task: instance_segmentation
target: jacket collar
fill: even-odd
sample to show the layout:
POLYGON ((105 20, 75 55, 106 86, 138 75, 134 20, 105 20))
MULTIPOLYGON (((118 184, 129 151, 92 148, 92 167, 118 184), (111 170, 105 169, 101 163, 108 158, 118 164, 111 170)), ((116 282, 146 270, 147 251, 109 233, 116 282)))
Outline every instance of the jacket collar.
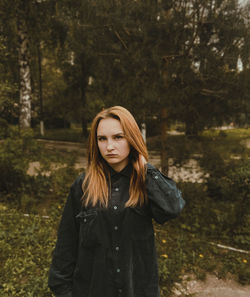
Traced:
POLYGON ((116 175, 122 175, 128 177, 130 177, 132 172, 132 164, 129 162, 127 166, 119 172, 116 172, 113 168, 109 166, 110 174, 111 178, 112 177, 116 175))

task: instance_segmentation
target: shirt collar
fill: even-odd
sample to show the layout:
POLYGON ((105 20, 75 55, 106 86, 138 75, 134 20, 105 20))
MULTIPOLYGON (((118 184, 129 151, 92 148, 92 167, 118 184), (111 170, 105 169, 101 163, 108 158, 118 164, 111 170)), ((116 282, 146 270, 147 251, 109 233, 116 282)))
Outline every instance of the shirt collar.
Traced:
POLYGON ((122 176, 130 177, 132 172, 132 164, 129 162, 127 166, 119 172, 117 172, 111 167, 109 167, 111 177, 115 176, 116 175, 124 175, 122 176))

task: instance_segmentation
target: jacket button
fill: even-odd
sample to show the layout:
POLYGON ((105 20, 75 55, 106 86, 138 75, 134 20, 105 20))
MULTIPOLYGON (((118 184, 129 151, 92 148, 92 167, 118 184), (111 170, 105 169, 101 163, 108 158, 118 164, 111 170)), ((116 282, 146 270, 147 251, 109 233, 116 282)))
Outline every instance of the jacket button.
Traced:
POLYGON ((119 251, 119 247, 118 246, 114 249, 117 251, 119 251))
POLYGON ((118 207, 116 206, 112 207, 115 209, 113 210, 117 210, 118 207))
POLYGON ((83 221, 86 223, 87 221, 87 219, 85 217, 83 221))
POLYGON ((118 231, 116 230, 118 230, 118 226, 114 226, 114 230, 118 231))
POLYGON ((119 188, 117 188, 113 189, 117 192, 119 191, 119 188))
POLYGON ((116 271, 118 274, 120 271, 119 267, 116 271))
POLYGON ((159 178, 156 174, 156 176, 154 176, 154 179, 158 179, 159 178))

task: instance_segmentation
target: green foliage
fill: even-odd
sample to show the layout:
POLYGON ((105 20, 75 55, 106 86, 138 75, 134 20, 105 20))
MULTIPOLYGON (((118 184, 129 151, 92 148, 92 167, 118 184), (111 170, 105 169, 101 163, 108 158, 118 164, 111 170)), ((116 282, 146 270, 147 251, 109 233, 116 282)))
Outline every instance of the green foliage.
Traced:
POLYGON ((48 271, 50 264, 52 251, 55 245, 58 222, 60 218, 63 204, 68 193, 70 185, 79 172, 74 169, 75 160, 74 156, 62 156, 57 152, 56 154, 51 151, 47 150, 34 139, 32 131, 27 130, 19 131, 14 128, 10 128, 8 135, 1 144, 0 151, 0 190, 1 194, 0 209, 0 260, 1 264, 0 279, 0 295, 4 297, 11 296, 35 296, 48 297, 52 295, 47 286, 48 271), (40 166, 32 175, 28 175, 27 172, 30 162, 39 162, 40 166), (26 215, 23 211, 31 213, 26 215))
POLYGON ((203 143, 203 157, 200 161, 202 168, 209 173, 209 177, 206 183, 206 195, 210 200, 212 208, 210 215, 207 219, 208 223, 213 221, 212 227, 217 233, 226 242, 233 243, 239 246, 250 248, 249 242, 250 238, 247 228, 247 224, 249 224, 250 215, 249 211, 250 207, 249 195, 250 189, 249 185, 250 169, 250 163, 247 149, 245 148, 248 137, 248 130, 242 131, 233 130, 223 135, 212 135, 212 143, 203 143))
MULTIPOLYGON (((182 228, 192 233, 197 233, 204 237, 237 247, 249 250, 250 248, 250 236, 248 228, 250 217, 249 202, 246 196, 238 194, 232 193, 234 199, 231 199, 231 193, 226 201, 224 200, 220 200, 209 197, 207 191, 207 187, 204 185, 186 184, 182 184, 182 188, 185 196, 189 200, 186 208, 190 216, 185 218, 186 221, 182 223, 182 228)), ((245 191, 249 188, 246 184, 244 191, 245 191)), ((240 184, 238 189, 242 188, 240 184)))
POLYGON ((215 171, 215 174, 208 179, 207 184, 209 196, 217 200, 222 200, 226 201, 233 200, 239 200, 243 202, 242 200, 246 200, 249 192, 250 164, 249 160, 238 160, 225 165, 223 163, 219 164, 220 168, 215 171), (218 176, 219 172, 224 173, 218 176))
POLYGON ((217 243, 250 251, 250 240, 249 223, 250 219, 249 206, 247 211, 247 219, 239 221, 239 225, 235 225, 235 229, 231 229, 234 225, 235 221, 238 217, 238 213, 241 209, 236 201, 227 201, 227 203, 219 201, 215 201, 207 196, 206 186, 202 184, 184 183, 179 185, 182 189, 183 195, 187 203, 183 212, 177 220, 172 221, 162 226, 155 223, 156 237, 156 242, 159 258, 159 264, 160 282, 163 296, 169 296, 176 282, 180 282, 183 275, 193 274, 199 279, 204 280, 207 273, 211 273, 215 274, 220 278, 224 278, 232 274, 241 284, 249 284, 249 267, 250 255, 230 250, 216 246, 217 243))
MULTIPOLYGON (((180 164, 191 157, 198 156, 199 165, 211 176, 202 184, 186 183, 179 184, 187 203, 180 218, 163 226, 156 225, 157 245, 159 256, 159 266, 161 287, 164 295, 169 296, 175 282, 180 281, 179 276, 191 273, 200 279, 204 279, 207 273, 213 273, 220 277, 225 277, 229 274, 233 275, 241 284, 249 284, 249 254, 241 253, 220 248, 212 243, 230 246, 248 251, 250 250, 250 236, 249 227, 250 219, 249 180, 250 172, 249 151, 245 148, 247 139, 249 139, 249 129, 232 129, 224 132, 209 130, 205 131, 199 138, 188 138, 182 135, 178 136, 168 136, 168 156, 174 158, 175 164, 180 164)), ((151 149, 157 149, 159 145, 159 139, 154 138, 148 142, 151 149)))
MULTIPOLYGON (((82 123, 86 133, 87 122, 103 107, 119 104, 129 108, 141 123, 154 115, 159 118, 161 107, 167 107, 169 122, 179 120, 185 123, 186 133, 195 135, 207 127, 237 118, 246 113, 247 100, 249 96, 246 74, 242 75, 237 72, 237 59, 244 56, 244 66, 243 73, 247 72, 248 65, 247 42, 247 23, 243 20, 242 12, 233 1, 215 1, 214 8, 208 3, 203 1, 189 1, 188 5, 182 1, 157 2, 151 1, 125 1, 111 2, 100 0, 96 2, 82 1, 73 4, 68 1, 60 1, 53 10, 53 4, 43 4, 32 8, 33 15, 45 16, 47 9, 53 16, 52 21, 47 20, 47 30, 43 33, 43 23, 31 28, 31 32, 37 31, 42 32, 42 43, 53 44, 55 51, 48 50, 44 45, 41 49, 46 61, 43 66, 44 99, 46 103, 45 114, 53 114, 69 121, 75 120, 82 123), (54 41, 48 42, 50 36, 54 41), (233 27, 228 24, 235 23, 233 27)), ((35 41, 37 35, 32 35, 35 41)))
POLYGON ((0 205, 0 215, 1 219, 0 224, 0 260, 1 264, 0 279, 1 286, 0 293, 1 297, 14 296, 18 297, 29 296, 31 297, 36 296, 47 297, 52 296, 47 286, 47 276, 50 263, 51 255, 55 242, 55 229, 58 222, 57 217, 45 218, 33 215, 27 216, 19 212, 0 205))
POLYGON ((0 139, 5 138, 8 136, 8 129, 9 131, 8 127, 8 123, 5 119, 1 118, 0 119, 0 139))
POLYGON ((10 128, 9 133, 9 137, 5 138, 0 147, 0 185, 1 201, 7 201, 23 209, 31 211, 38 211, 37 206, 46 198, 46 200, 53 199, 61 194, 65 194, 65 189, 72 181, 74 176, 77 176, 78 172, 74 169, 75 159, 75 154, 66 156, 47 150, 33 137, 33 132, 29 130, 18 131, 16 128, 10 128), (38 168, 34 168, 32 173, 28 174, 28 170, 31 164, 38 165, 38 168))
MULTIPOLYGON (((15 58, 16 53, 13 53, 12 48, 13 44, 11 45, 8 40, 10 36, 8 31, 10 24, 1 25, 6 29, 1 31, 0 38, 0 118, 1 122, 0 123, 1 128, 4 120, 9 123, 17 123, 18 117, 18 99, 17 95, 18 89, 18 84, 15 76, 16 72, 15 65, 15 58)), ((3 20, 6 16, 3 17, 3 14, 1 14, 1 20, 3 20)), ((5 133, 3 136, 0 132, 0 138, 5 137, 5 133)), ((0 11, 2 11, 1 8, 1 2, 0 5, 0 11)))
POLYGON ((249 183, 250 172, 249 151, 245 148, 247 139, 249 139, 249 129, 232 129, 224 132, 207 130, 201 137, 189 139, 183 136, 168 137, 169 155, 174 158, 176 163, 180 164, 195 154, 199 155, 198 161, 202 167, 210 175, 203 184, 183 183, 178 184, 187 203, 180 218, 164 226, 156 225, 157 245, 159 256, 159 266, 161 287, 166 296, 169 296, 174 283, 180 281, 180 275, 191 273, 200 279, 204 279, 207 273, 214 273, 220 278, 232 275, 242 284, 249 284, 249 265, 250 255, 221 248, 215 244, 221 244, 248 251, 250 250, 250 234, 249 230, 250 216, 249 183))
POLYGON ((174 122, 178 120, 185 124, 186 133, 195 135, 205 128, 231 121, 244 125, 248 122, 249 102, 249 8, 242 9, 232 0, 214 1, 213 7, 206 1, 147 1, 79 1, 75 3, 66 0, 58 1, 26 1, 22 7, 18 1, 12 1, 11 5, 6 0, 1 0, 0 4, 2 32, 0 38, 0 103, 4 102, 4 118, 13 123, 18 118, 18 85, 19 87, 17 21, 23 20, 26 24, 31 56, 30 60, 33 94, 32 103, 34 122, 38 122, 39 116, 43 114, 45 119, 56 117, 69 122, 75 121, 83 124, 85 136, 88 122, 102 107, 119 104, 129 108, 136 116, 139 123, 153 116, 160 118, 161 107, 168 107, 168 121, 174 122), (237 71, 237 61, 240 56, 243 65, 242 72, 237 71), (44 98, 43 113, 40 107, 40 96, 44 98))
POLYGON ((80 143, 86 142, 86 138, 82 136, 82 131, 80 127, 74 127, 70 129, 46 129, 45 131, 45 135, 43 136, 39 135, 40 133, 37 128, 35 133, 36 137, 38 137, 42 139, 48 139, 61 141, 78 142, 82 142, 80 143))
POLYGON ((68 195, 69 189, 73 181, 83 170, 76 170, 74 167, 75 160, 71 158, 71 160, 67 162, 67 165, 51 172, 50 181, 50 192, 53 197, 58 201, 62 203, 65 199, 66 196, 68 195))
POLYGON ((19 193, 23 192, 29 179, 26 173, 29 167, 29 163, 38 159, 39 153, 39 149, 36 141, 32 137, 32 131, 26 130, 20 132, 15 128, 10 128, 8 133, 9 137, 5 138, 0 147, 0 176, 1 174, 0 182, 0 191, 6 194, 14 192, 19 193))

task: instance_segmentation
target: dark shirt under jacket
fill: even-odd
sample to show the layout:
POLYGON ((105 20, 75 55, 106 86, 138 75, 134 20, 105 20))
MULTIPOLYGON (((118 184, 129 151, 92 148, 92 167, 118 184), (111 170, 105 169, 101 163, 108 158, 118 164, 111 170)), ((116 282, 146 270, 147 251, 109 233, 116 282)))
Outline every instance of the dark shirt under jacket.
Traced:
POLYGON ((111 169, 111 181, 110 202, 108 208, 88 207, 84 209, 81 205, 81 198, 83 193, 81 187, 84 176, 78 177, 72 187, 64 209, 58 232, 58 237, 49 274, 49 286, 57 297, 159 297, 157 262, 152 221, 152 216, 158 223, 162 223, 177 216, 181 211, 185 203, 181 196, 181 192, 176 187, 175 182, 163 175, 151 165, 147 163, 147 170, 146 187, 149 203, 141 207, 125 208, 125 204, 129 197, 129 185, 132 168, 130 164, 119 173, 111 169))

